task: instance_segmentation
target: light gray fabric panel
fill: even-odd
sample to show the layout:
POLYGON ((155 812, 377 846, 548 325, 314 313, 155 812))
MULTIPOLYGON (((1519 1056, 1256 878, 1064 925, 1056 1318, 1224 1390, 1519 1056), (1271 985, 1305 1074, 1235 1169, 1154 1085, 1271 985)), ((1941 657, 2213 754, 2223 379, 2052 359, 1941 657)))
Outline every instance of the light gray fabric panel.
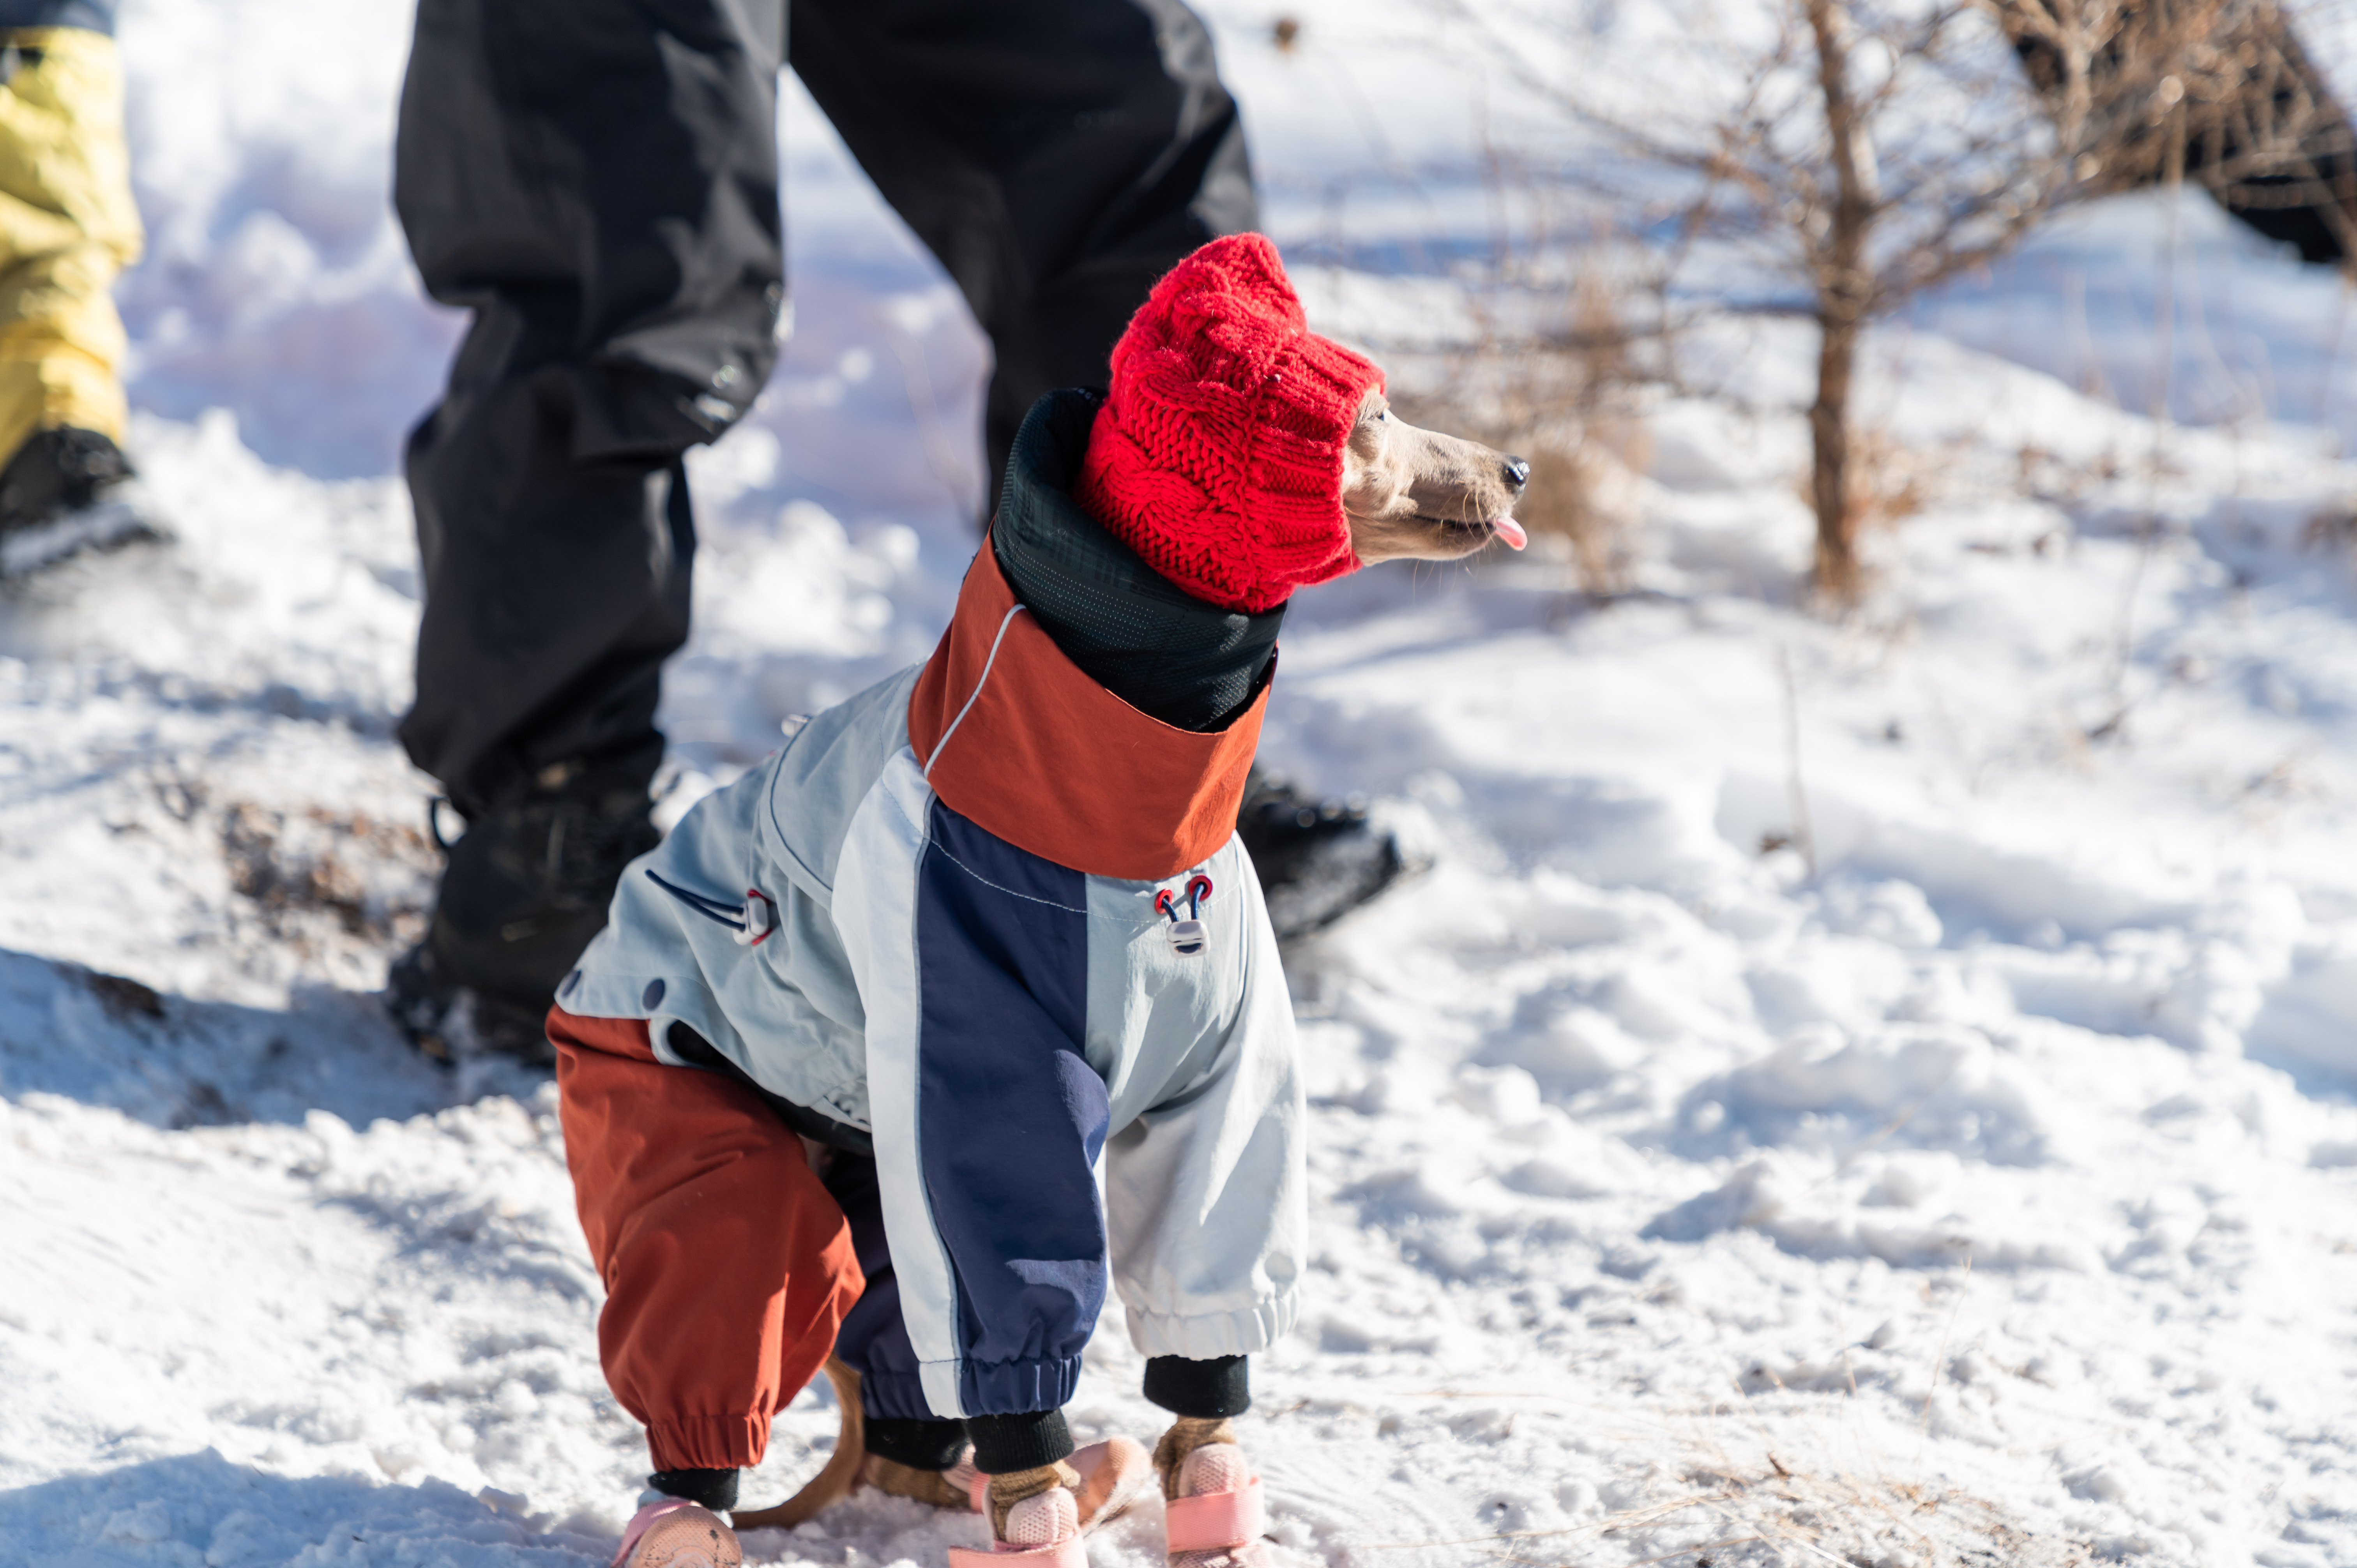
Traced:
POLYGON ((768 766, 767 809, 760 822, 765 851, 780 864, 786 875, 824 907, 830 906, 842 844, 856 809, 892 756, 909 745, 907 715, 910 695, 923 666, 913 666, 809 719, 768 766))

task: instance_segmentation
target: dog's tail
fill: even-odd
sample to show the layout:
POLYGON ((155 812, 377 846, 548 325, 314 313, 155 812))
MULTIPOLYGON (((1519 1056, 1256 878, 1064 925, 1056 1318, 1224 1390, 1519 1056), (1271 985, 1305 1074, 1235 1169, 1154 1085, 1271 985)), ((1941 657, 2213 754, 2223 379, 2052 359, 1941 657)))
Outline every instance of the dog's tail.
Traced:
POLYGON ((784 1503, 767 1509, 732 1510, 731 1518, 736 1530, 794 1527, 854 1492, 865 1450, 860 1374, 837 1357, 829 1357, 823 1367, 841 1411, 841 1426, 834 1450, 822 1470, 784 1503))

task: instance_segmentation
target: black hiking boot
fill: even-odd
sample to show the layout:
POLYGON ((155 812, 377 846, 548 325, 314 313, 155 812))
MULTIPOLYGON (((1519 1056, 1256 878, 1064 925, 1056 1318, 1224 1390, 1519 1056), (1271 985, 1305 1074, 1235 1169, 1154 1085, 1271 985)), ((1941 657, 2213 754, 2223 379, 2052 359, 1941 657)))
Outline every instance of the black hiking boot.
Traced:
POLYGON ((37 431, 0 471, 0 578, 23 576, 85 551, 111 549, 139 541, 164 537, 148 515, 130 463, 113 441, 102 434, 71 426, 37 431))
POLYGON ((1259 876, 1274 931, 1280 941, 1289 941, 1324 929, 1390 887, 1409 867, 1394 834, 1369 821, 1365 806, 1358 801, 1315 801, 1297 792, 1282 779, 1254 773, 1240 810, 1236 829, 1259 876))
POLYGON ((490 1054, 510 1056, 533 1065, 549 1065, 554 1055, 544 1036, 546 1005, 519 1004, 456 983, 436 953, 432 935, 395 961, 388 976, 385 997, 388 1013, 423 1055, 447 1067, 464 1058, 490 1054))
POLYGON ((486 814, 447 849, 447 864, 425 940, 393 966, 385 1003, 394 1020, 425 1055, 443 1062, 491 1052, 545 1066, 554 1059, 543 1026, 556 987, 605 921, 615 886, 627 863, 659 843, 644 779, 561 765, 545 770, 523 800, 486 814))

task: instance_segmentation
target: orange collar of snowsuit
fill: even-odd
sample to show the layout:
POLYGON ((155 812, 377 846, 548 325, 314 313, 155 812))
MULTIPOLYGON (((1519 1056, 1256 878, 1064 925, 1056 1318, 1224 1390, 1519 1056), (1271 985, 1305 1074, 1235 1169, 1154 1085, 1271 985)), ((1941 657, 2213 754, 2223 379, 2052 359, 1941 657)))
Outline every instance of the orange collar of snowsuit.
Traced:
POLYGON ((1124 702, 1080 671, 1018 605, 986 539, 963 581, 954 616, 912 692, 909 715, 910 744, 934 791, 948 807, 1007 843, 1071 869, 1127 881, 1168 877, 1211 856, 1232 835, 1265 712, 1267 687, 1222 731, 1199 734, 1168 725, 1124 702))

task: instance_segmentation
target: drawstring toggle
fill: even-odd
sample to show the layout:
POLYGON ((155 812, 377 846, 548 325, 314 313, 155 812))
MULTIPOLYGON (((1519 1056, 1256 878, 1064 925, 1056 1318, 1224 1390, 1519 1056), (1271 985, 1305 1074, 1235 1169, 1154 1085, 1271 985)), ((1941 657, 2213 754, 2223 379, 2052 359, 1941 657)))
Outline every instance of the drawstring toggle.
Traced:
POLYGON ((1157 890, 1154 908, 1170 922, 1166 932, 1174 952, 1181 956, 1198 956, 1208 949, 1208 930, 1199 915, 1201 904, 1209 900, 1214 889, 1211 880, 1206 875, 1196 874, 1186 883, 1187 918, 1179 918, 1177 898, 1169 889, 1157 890))
POLYGON ((758 946, 773 933, 778 925, 777 909, 774 900, 758 889, 748 888, 741 914, 743 924, 732 940, 738 945, 758 946))

